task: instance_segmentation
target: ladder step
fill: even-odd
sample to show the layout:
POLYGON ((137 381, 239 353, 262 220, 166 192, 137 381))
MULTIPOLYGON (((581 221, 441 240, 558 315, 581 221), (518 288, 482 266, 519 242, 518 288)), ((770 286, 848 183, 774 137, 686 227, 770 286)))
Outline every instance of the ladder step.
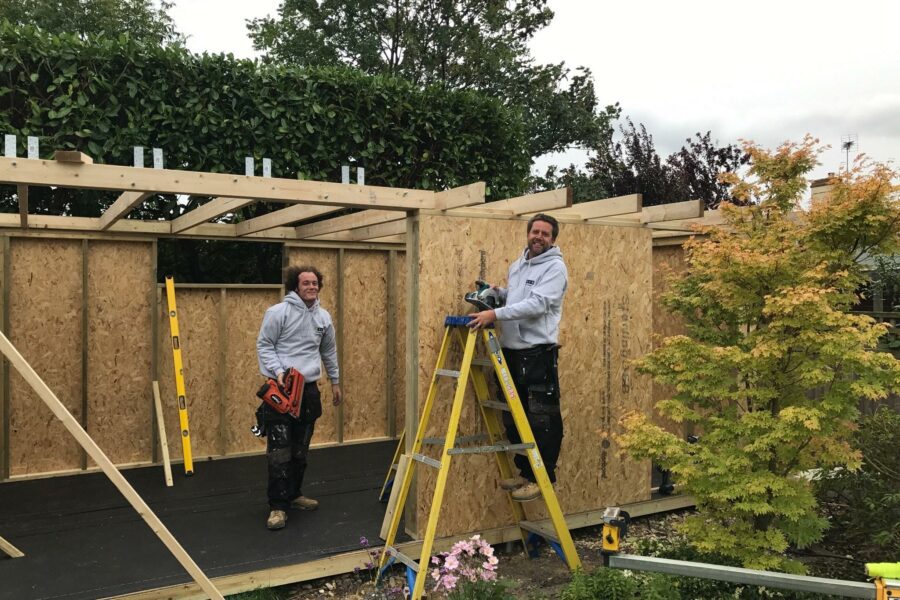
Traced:
POLYGON ((460 378, 460 371, 456 370, 442 369, 438 369, 435 373, 439 376, 444 376, 454 378, 460 378))
POLYGON ((446 452, 451 455, 460 454, 480 454, 497 452, 516 451, 531 449, 535 446, 533 443, 526 443, 514 444, 503 443, 495 445, 461 448, 451 448, 446 452))
POLYGON ((481 405, 487 408, 489 408, 506 411, 510 411, 509 405, 504 402, 500 402, 488 400, 481 402, 481 405))
MULTIPOLYGON (((489 439, 488 434, 474 434, 476 435, 460 436, 456 437, 456 444, 484 441, 489 439)), ((441 446, 445 445, 445 437, 427 437, 429 438, 424 438, 422 443, 426 445, 434 445, 441 446)))
POLYGON ((412 455, 412 459, 437 469, 441 469, 441 462, 432 458, 417 453, 412 455))
POLYGON ((396 471, 398 468, 398 464, 395 463, 390 466, 390 470, 392 471, 396 471))
POLYGON ((386 551, 389 555, 394 557, 398 560, 418 573, 419 571, 419 565, 415 560, 408 556, 400 552, 395 548, 391 546, 387 546, 386 551))
POLYGON ((474 358, 472 361, 472 365, 486 367, 490 367, 492 366, 492 362, 488 359, 484 359, 474 358))
POLYGON ((519 522, 518 526, 522 529, 541 536, 548 540, 552 541, 556 543, 560 543, 559 538, 552 526, 524 520, 519 522))

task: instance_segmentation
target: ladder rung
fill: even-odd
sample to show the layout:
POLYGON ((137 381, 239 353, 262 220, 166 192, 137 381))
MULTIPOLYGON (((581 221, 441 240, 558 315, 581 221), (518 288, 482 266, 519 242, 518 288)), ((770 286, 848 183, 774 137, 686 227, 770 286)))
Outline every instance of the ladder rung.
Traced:
POLYGON ((393 464, 390 466, 390 470, 395 471, 398 469, 398 464, 393 464))
POLYGON ((497 452, 516 451, 534 448, 534 443, 506 444, 501 443, 496 445, 461 448, 452 448, 448 450, 448 454, 479 454, 497 452))
POLYGON ((560 543, 559 538, 554 529, 543 524, 523 520, 519 522, 518 526, 522 529, 536 534, 556 543, 560 543))
POLYGON ((481 405, 487 408, 491 408, 499 410, 510 411, 509 405, 503 402, 491 401, 492 400, 481 401, 481 405))
POLYGON ((474 358, 472 361, 472 365, 486 367, 490 367, 492 366, 492 362, 488 359, 484 359, 474 358))
POLYGON ((412 458, 417 461, 432 467, 439 469, 441 468, 441 462, 421 454, 416 453, 412 455, 412 458))
POLYGON ((400 552, 395 548, 391 546, 387 546, 386 550, 389 555, 394 557, 398 560, 418 573, 419 569, 419 565, 415 560, 408 556, 400 552))
MULTIPOLYGON (((459 436, 455 439, 457 444, 464 443, 468 443, 482 441, 489 439, 488 434, 474 434, 476 435, 463 436, 459 436)), ((426 445, 436 445, 443 446, 445 443, 445 437, 430 437, 423 439, 422 443, 426 445)))
POLYGON ((437 369, 436 374, 440 376, 444 376, 454 378, 460 378, 460 371, 456 370, 442 369, 437 369))

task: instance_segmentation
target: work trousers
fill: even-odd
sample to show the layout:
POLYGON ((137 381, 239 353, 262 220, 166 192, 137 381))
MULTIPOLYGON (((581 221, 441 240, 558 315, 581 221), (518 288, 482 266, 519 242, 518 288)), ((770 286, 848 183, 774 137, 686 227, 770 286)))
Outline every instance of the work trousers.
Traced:
POLYGON ((304 387, 301 414, 299 419, 287 414, 279 413, 268 405, 263 405, 267 443, 268 479, 267 491, 270 509, 275 510, 287 510, 292 500, 302 495, 301 488, 307 465, 307 461, 311 439, 313 435, 316 418, 321 414, 321 394, 315 382, 307 382, 304 387))
MULTIPOLYGON (((558 373, 558 345, 543 345, 521 350, 503 349, 503 354, 532 431, 551 483, 555 483, 556 479, 555 469, 559 456, 564 433, 560 409, 560 393, 558 373)), ((509 441, 515 445, 522 442, 510 412, 503 412, 503 421, 509 441)), ((515 464, 524 478, 532 482, 536 482, 528 457, 516 454, 514 458, 515 464)))

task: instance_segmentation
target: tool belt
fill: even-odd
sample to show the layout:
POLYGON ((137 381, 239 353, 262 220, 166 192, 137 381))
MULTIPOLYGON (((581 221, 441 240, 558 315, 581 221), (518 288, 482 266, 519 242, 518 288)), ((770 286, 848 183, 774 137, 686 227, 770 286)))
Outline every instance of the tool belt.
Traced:
POLYGON ((295 418, 299 417, 304 387, 304 379, 301 373, 293 368, 289 368, 284 374, 284 387, 279 386, 277 380, 271 378, 267 379, 257 393, 257 396, 279 413, 289 414, 295 418))

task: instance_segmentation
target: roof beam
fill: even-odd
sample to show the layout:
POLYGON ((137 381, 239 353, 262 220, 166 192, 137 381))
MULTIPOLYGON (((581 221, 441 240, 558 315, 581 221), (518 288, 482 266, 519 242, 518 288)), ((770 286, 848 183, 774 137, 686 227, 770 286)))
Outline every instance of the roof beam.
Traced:
POLYGON ((109 165, 64 163, 55 161, 1 157, 0 162, 0 183, 52 186, 166 194, 251 198, 262 201, 298 203, 404 210, 436 207, 435 195, 432 191, 324 182, 269 178, 228 174, 159 169, 146 169, 109 165))
POLYGON ((547 211, 564 208, 571 206, 571 196, 569 188, 560 188, 555 190, 526 195, 509 199, 490 202, 480 206, 474 207, 470 210, 489 211, 511 211, 515 216, 535 212, 547 211))
MULTIPOLYGON (((405 219, 407 215, 396 211, 374 210, 367 210, 348 215, 344 215, 320 222, 301 225, 296 228, 298 238, 312 238, 342 231, 381 224, 405 219)), ((452 209, 474 205, 488 207, 484 202, 484 195, 485 185, 483 181, 473 184, 435 193, 435 203, 443 207, 441 210, 446 210, 452 214, 452 209)))
MULTIPOLYGON (((299 204, 237 223, 236 228, 236 236, 243 236, 322 215, 341 210, 343 208, 336 206, 311 206, 299 204)), ((392 211, 403 217, 406 213, 392 211)))
POLYGON ((220 197, 215 198, 204 204, 188 212, 173 220, 171 226, 172 233, 178 233, 207 222, 220 216, 237 211, 246 206, 256 203, 256 199, 240 198, 230 198, 220 197))
MULTIPOLYGON (((570 217, 585 220, 632 213, 639 213, 642 208, 642 194, 632 194, 623 196, 573 204, 571 207, 553 210, 544 212, 556 217, 570 217)), ((529 213, 530 216, 535 213, 529 213)))
POLYGON ((138 192, 123 192, 113 204, 103 213, 98 222, 98 229, 102 231, 106 230, 114 223, 124 217, 153 194, 138 192))

